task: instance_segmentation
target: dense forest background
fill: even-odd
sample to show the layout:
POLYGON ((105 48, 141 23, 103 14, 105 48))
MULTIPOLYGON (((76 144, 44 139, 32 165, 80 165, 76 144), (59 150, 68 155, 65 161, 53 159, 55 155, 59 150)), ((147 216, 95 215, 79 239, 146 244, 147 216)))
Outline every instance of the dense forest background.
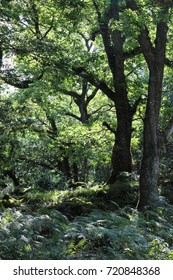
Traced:
POLYGON ((38 0, 1 0, 0 5, 0 259, 173 259, 173 98, 173 1, 127 0, 38 0))

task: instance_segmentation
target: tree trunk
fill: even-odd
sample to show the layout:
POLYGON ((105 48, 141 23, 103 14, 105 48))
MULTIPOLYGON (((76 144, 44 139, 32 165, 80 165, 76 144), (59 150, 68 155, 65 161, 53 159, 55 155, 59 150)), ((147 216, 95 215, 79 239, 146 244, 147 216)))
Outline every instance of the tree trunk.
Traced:
POLYGON ((159 201, 158 181, 159 169, 159 149, 158 145, 159 141, 158 133, 159 125, 159 116, 161 104, 163 75, 164 71, 165 55, 166 46, 167 30, 168 30, 167 25, 165 21, 161 21, 161 22, 157 24, 156 38, 155 43, 155 47, 153 47, 150 39, 148 30, 145 28, 141 33, 139 37, 139 42, 149 68, 149 76, 148 97, 146 110, 144 124, 143 140, 144 142, 143 155, 141 167, 140 182, 140 197, 138 207, 141 211, 147 206, 154 206, 158 205, 159 201))
MULTIPOLYGON (((122 99, 123 94, 119 95, 117 95, 116 105, 117 121, 117 128, 115 134, 115 141, 112 153, 111 164, 112 162, 112 169, 110 177, 108 181, 108 184, 113 184, 115 181, 118 174, 125 171, 130 173, 132 170, 132 164, 131 147, 130 149, 131 144, 132 122, 132 116, 127 98, 127 95, 124 95, 124 103, 122 99)), ((122 89, 121 92, 122 94, 122 89)))
POLYGON ((16 177, 15 170, 13 167, 12 169, 8 170, 5 171, 4 175, 10 177, 8 178, 12 179, 13 182, 15 187, 19 187, 20 185, 20 181, 18 177, 16 177))
POLYGON ((78 167, 75 161, 74 163, 73 161, 72 165, 73 169, 72 167, 73 171, 73 180, 74 182, 78 182, 79 180, 78 171, 78 167))
POLYGON ((138 208, 142 210, 147 205, 157 204, 159 195, 158 186, 159 161, 158 133, 158 109, 160 109, 160 100, 156 110, 156 99, 160 99, 162 88, 161 84, 163 80, 158 77, 154 78, 154 77, 150 79, 149 84, 148 95, 148 99, 145 117, 144 123, 143 142, 144 140, 143 156, 141 165, 140 180, 140 198, 138 208))
POLYGON ((115 134, 115 141, 113 149, 111 161, 112 163, 112 169, 108 184, 113 184, 115 181, 118 174, 125 171, 130 173, 132 169, 132 160, 130 147, 131 143, 132 121, 133 114, 132 113, 128 98, 128 92, 126 83, 125 79, 124 68, 124 63, 125 59, 123 45, 124 47, 124 39, 121 33, 121 31, 117 30, 112 31, 109 27, 109 20, 113 19, 117 21, 119 20, 119 15, 120 11, 118 5, 111 1, 110 8, 104 16, 104 20, 99 14, 98 17, 103 41, 108 60, 109 66, 112 73, 113 80, 115 93, 114 97, 112 99, 115 105, 117 121, 117 126, 115 134))

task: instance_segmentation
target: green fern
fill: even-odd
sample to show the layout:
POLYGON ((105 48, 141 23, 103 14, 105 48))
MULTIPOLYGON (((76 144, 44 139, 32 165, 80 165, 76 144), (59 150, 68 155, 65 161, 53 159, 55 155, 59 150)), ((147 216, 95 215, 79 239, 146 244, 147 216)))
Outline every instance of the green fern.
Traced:
POLYGON ((148 210, 145 214, 140 213, 135 209, 129 207, 121 208, 113 212, 100 210, 97 209, 86 215, 82 216, 77 216, 73 221, 69 221, 65 215, 54 209, 40 208, 39 211, 27 213, 14 209, 8 209, 0 213, 0 234, 1 238, 0 249, 2 259, 173 259, 173 225, 172 221, 173 211, 173 207, 169 205, 169 208, 163 209, 157 209, 156 212, 148 210))

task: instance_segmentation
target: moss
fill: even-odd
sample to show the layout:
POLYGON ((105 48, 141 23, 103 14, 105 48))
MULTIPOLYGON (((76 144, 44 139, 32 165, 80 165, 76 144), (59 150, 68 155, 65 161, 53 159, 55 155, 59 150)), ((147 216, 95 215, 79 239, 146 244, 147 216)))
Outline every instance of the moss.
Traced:
POLYGON ((133 177, 130 173, 124 172, 117 177, 117 179, 114 184, 110 185, 109 187, 108 194, 108 198, 113 201, 114 201, 121 207, 128 205, 135 207, 137 205, 138 197, 138 183, 133 177))
POLYGON ((60 205, 54 206, 58 210, 64 214, 70 219, 72 219, 76 216, 79 216, 83 214, 90 213, 96 206, 91 202, 84 200, 86 199, 75 197, 73 197, 65 201, 60 205))
POLYGON ((22 204, 23 200, 21 199, 16 199, 13 197, 9 195, 4 195, 4 196, 0 201, 0 205, 1 205, 6 208, 10 207, 8 208, 19 206, 23 206, 23 202, 22 204))

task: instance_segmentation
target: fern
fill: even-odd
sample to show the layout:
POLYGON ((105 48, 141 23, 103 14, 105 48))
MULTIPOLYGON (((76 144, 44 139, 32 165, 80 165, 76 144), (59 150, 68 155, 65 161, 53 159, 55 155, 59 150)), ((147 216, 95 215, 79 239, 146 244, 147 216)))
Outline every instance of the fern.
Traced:
POLYGON ((99 210, 94 210, 89 214, 82 216, 77 216, 73 221, 69 221, 65 215, 54 209, 41 208, 36 212, 29 213, 20 211, 15 209, 8 209, 0 213, 0 234, 1 238, 0 249, 2 259, 173 259, 173 225, 172 221, 173 211, 173 206, 166 209, 157 209, 156 212, 148 210, 144 215, 135 209, 129 207, 121 208, 114 212, 99 210))

